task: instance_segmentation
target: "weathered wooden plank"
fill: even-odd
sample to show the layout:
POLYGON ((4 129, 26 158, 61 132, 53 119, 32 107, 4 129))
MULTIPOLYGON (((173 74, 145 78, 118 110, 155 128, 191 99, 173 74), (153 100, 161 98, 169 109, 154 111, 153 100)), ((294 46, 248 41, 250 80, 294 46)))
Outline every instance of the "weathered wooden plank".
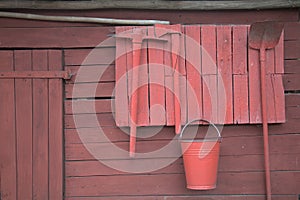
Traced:
MULTIPOLYGON (((219 165, 218 172, 246 172, 262 171, 264 170, 263 161, 264 160, 263 155, 243 155, 239 156, 221 156, 219 161, 219 165), (233 163, 240 163, 237 165, 233 165, 233 163)), ((89 160, 85 161, 66 161, 66 177, 82 177, 87 176, 120 175, 128 174, 129 173, 119 171, 108 167, 102 163, 97 160, 89 160)), ((275 154, 270 155, 270 165, 272 171, 277 170, 294 171, 299 170, 299 166, 297 164, 297 159, 299 159, 299 155, 295 154, 275 154)), ((182 157, 174 162, 164 168, 157 171, 151 172, 151 174, 167 174, 184 173, 182 157)), ((128 162, 125 160, 115 160, 115 162, 119 162, 121 166, 123 162, 128 162)), ((162 160, 165 158, 161 158, 162 160)))
POLYGON ((96 65, 105 64, 109 65, 114 63, 115 57, 115 47, 99 47, 101 48, 87 49, 68 49, 64 50, 65 60, 65 65, 96 65))
MULTIPOLYGON (((140 53, 140 63, 137 63, 138 65, 136 69, 138 69, 138 86, 137 90, 138 98, 137 104, 138 102, 137 109, 137 121, 138 125, 142 126, 146 126, 150 124, 150 119, 151 121, 150 115, 151 107, 150 102, 151 104, 151 95, 149 98, 149 86, 150 88, 150 94, 151 92, 151 85, 150 87, 148 81, 150 70, 150 61, 149 52, 147 52, 147 43, 148 42, 144 41, 141 46, 140 53)), ((142 31, 144 36, 147 35, 147 27, 136 27, 134 28, 142 31)), ((134 59, 138 59, 136 58, 131 58, 134 59)))
POLYGON ((300 58, 300 40, 293 40, 291 41, 285 41, 284 44, 284 59, 295 59, 300 58))
POLYGON ((232 56, 232 70, 233 74, 247 74, 247 27, 249 26, 241 25, 236 25, 232 27, 232 56))
MULTIPOLYGON (((16 148, 16 135, 15 122, 16 124, 15 115, 15 93, 14 91, 15 87, 14 80, 10 79, 2 79, 0 82, 1 87, 0 88, 0 126, 0 144, 1 148, 0 155, 0 159, 1 169, 0 173, 1 179, 0 178, 1 199, 17 199, 17 166, 16 159, 17 155, 16 148)), ((1 71, 12 71, 14 66, 13 65, 13 51, 0 51, 1 71)))
POLYGON ((186 59, 187 81, 187 105, 188 121, 198 118, 202 118, 203 113, 202 102, 202 92, 201 61, 200 40, 201 42, 200 26, 185 26, 185 37, 186 59))
MULTIPOLYGON (((49 190, 48 185, 49 178, 48 175, 48 166, 49 162, 48 151, 48 113, 48 80, 42 79, 34 79, 33 82, 33 148, 32 146, 33 152, 33 198, 40 199, 47 199, 49 190)), ((48 56, 46 50, 32 50, 32 68, 37 71, 42 70, 48 70, 48 56)))
MULTIPOLYGON (((16 110, 16 132, 17 154, 17 172, 18 180, 17 184, 18 190, 18 197, 21 197, 25 199, 32 199, 32 189, 33 185, 32 180, 33 173, 32 164, 32 145, 32 100, 32 80, 28 79, 15 79, 15 88, 16 110)), ((15 71, 32 71, 32 55, 31 51, 27 50, 20 50, 14 51, 14 55, 15 71)))
MULTIPOLYGON (((115 107, 116 113, 115 117, 116 123, 119 126, 124 126, 128 125, 129 107, 128 100, 128 96, 127 92, 128 88, 127 73, 127 64, 126 47, 127 41, 121 38, 116 38, 116 51, 115 72, 116 87, 115 88, 116 93, 115 107)), ((116 26, 115 31, 117 35, 127 30, 125 27, 117 27, 116 26)))
POLYGON ((300 104, 300 94, 285 94, 285 105, 288 106, 299 106, 300 104))
POLYGON ((283 79, 284 90, 287 91, 293 91, 300 90, 300 83, 299 74, 284 74, 283 79))
POLYGON ((8 1, 4 1, 4 2, 0 4, 1 8, 8 9, 53 9, 58 10, 62 9, 73 10, 103 9, 136 9, 165 10, 217 10, 250 9, 267 9, 290 8, 299 7, 300 5, 298 1, 294 0, 286 2, 281 0, 273 1, 269 0, 265 1, 258 5, 256 1, 252 2, 247 2, 225 1, 227 2, 219 1, 215 1, 193 2, 185 1, 180 3, 170 2, 158 1, 154 4, 149 0, 145 0, 142 2, 135 0, 127 3, 122 1, 117 1, 113 2, 107 1, 97 2, 97 1, 87 5, 86 2, 72 2, 66 1, 54 2, 37 2, 32 1, 26 2, 21 2, 18 4, 14 4, 8 1), (33 2, 34 2, 34 7, 32 7, 33 2))
POLYGON ((300 74, 300 60, 284 60, 284 70, 286 74, 300 74))
POLYGON ((234 115, 233 113, 234 118, 233 122, 237 124, 249 123, 249 109, 248 82, 248 78, 247 74, 242 74, 244 75, 233 75, 233 105, 234 115))
MULTIPOLYGON (((150 125, 166 125, 165 104, 165 89, 164 78, 165 76, 163 64, 164 64, 164 44, 162 41, 148 40, 148 56, 149 78, 149 95, 150 103, 149 101, 150 115, 150 125)), ((156 27, 148 27, 148 36, 154 38, 156 37, 156 27)))
POLYGON ((66 84, 65 87, 65 94, 66 98, 79 98, 98 97, 113 97, 114 95, 113 91, 114 93, 115 83, 113 82, 107 82, 103 83, 95 83, 75 84, 66 84), (75 88, 76 86, 76 90, 75 88))
POLYGON ((101 99, 99 100, 65 100, 64 108, 65 110, 65 114, 75 114, 94 113, 111 113, 113 110, 113 105, 115 105, 114 100, 112 99, 101 99))
POLYGON ((270 49, 266 50, 266 73, 269 74, 274 74, 275 72, 275 50, 273 49, 270 49))
MULTIPOLYGON (((204 195, 200 194, 198 195, 194 195, 190 196, 186 195, 180 196, 165 195, 161 196, 143 196, 142 198, 145 200, 180 200, 182 199, 189 200, 238 200, 242 199, 247 200, 263 200, 265 199, 265 195, 246 195, 248 194, 240 195, 204 195)), ((104 197, 99 197, 98 195, 97 199, 102 200, 102 199, 113 200, 137 200, 141 198, 138 194, 137 196, 120 196, 114 197, 116 196, 104 197)), ((277 200, 283 200, 281 199, 290 200, 295 200, 297 197, 297 195, 272 195, 272 199, 277 200)), ((89 200, 93 198, 94 197, 67 197, 64 199, 69 200, 89 200)))
POLYGON ((66 65, 65 70, 69 70, 71 72, 72 76, 70 80, 68 80, 68 83, 74 83, 76 80, 76 83, 93 82, 104 82, 115 81, 115 66, 113 65, 91 65, 89 66, 67 66, 66 65), (100 75, 101 73, 101 77, 95 76, 95 74, 100 75), (77 74, 80 73, 79 75, 77 74))
POLYGON ((233 124, 233 94, 232 65, 232 37, 231 33, 232 29, 231 26, 217 26, 217 53, 218 79, 217 83, 218 97, 218 123, 233 124))
POLYGON ((166 113, 167 125, 169 126, 173 126, 175 123, 175 117, 174 106, 175 102, 173 101, 179 101, 179 100, 174 98, 174 84, 173 77, 170 77, 166 76, 165 78, 166 96, 166 113))
POLYGON ((284 40, 297 40, 299 39, 300 29, 300 23, 298 22, 293 22, 289 21, 291 22, 285 22, 284 25, 284 40))
POLYGON ((249 78, 249 105, 250 119, 250 123, 260 123, 261 121, 261 103, 260 84, 260 80, 259 55, 259 51, 253 49, 249 47, 248 48, 248 58, 249 78))
MULTIPOLYGON (((262 136, 244 136, 242 137, 227 137, 223 139, 224 141, 222 144, 222 150, 220 153, 221 156, 230 156, 253 155, 263 155, 263 141, 262 136)), ((284 135, 270 135, 270 153, 275 155, 280 154, 297 154, 300 148, 299 143, 297 139, 300 136, 296 134, 292 134, 288 136, 284 135)), ((89 160, 94 159, 89 153, 82 143, 77 143, 75 144, 67 144, 65 149, 66 155, 66 160, 89 160)), ((169 143, 165 140, 150 140, 148 141, 139 141, 137 147, 138 152, 150 152, 162 147, 169 143)), ((112 144, 110 143, 89 143, 90 147, 95 148, 107 148, 112 144)), ((126 150, 129 142, 114 142, 113 144, 121 148, 126 150)), ((177 156, 175 148, 174 152, 170 153, 167 157, 172 157, 177 156)), ((109 152, 112 154, 115 152, 109 152)), ((109 158, 109 155, 106 157, 109 158)))
POLYGON ((284 72, 284 32, 282 32, 281 36, 278 43, 275 47, 275 73, 279 74, 283 74, 284 72))
POLYGON ((210 121, 214 123, 216 123, 218 122, 217 118, 218 116, 217 97, 217 76, 215 75, 204 75, 202 76, 203 96, 203 118, 210 121))
POLYGON ((3 48, 67 48, 90 47, 92 48, 98 45, 105 46, 114 46, 115 44, 114 38, 101 44, 106 38, 107 39, 109 34, 113 33, 113 28, 107 27, 85 27, 84 29, 80 27, 71 27, 35 28, 27 27, 22 29, 16 28, 2 28, 0 31, 1 32, 0 37, 1 42, 0 47, 3 48), (22 40, 18 41, 13 38, 22 38, 22 40), (11 37, 7 37, 8 34, 11 37))
POLYGON ((187 123, 187 85, 186 87, 187 81, 186 76, 179 76, 179 84, 180 94, 179 98, 180 100, 181 116, 181 124, 184 125, 187 123))
POLYGON ((116 126, 114 118, 112 114, 113 113, 104 113, 102 114, 94 114, 90 114, 70 115, 65 115, 65 128, 75 128, 75 120, 76 122, 76 128, 82 127, 80 128, 89 127, 108 126, 116 126))
MULTIPOLYGON (((265 76, 266 88, 267 108, 267 116, 268 122, 272 123, 276 122, 276 116, 275 99, 275 91, 274 93, 275 88, 272 80, 272 76, 271 74, 269 74, 265 76)), ((281 108, 284 110, 284 107, 281 108)), ((282 90, 281 94, 283 92, 282 90)))
MULTIPOLYGON (((63 138, 63 83, 61 79, 50 79, 49 82, 49 133, 48 139, 49 141, 49 193, 49 199, 63 199, 63 170, 64 172, 63 154, 64 150, 63 145, 64 145, 63 138)), ((49 70, 63 70, 62 61, 62 52, 58 50, 48 50, 48 60, 49 70)))
POLYGON ((204 25, 202 26, 201 27, 201 42, 202 48, 201 53, 202 71, 202 75, 215 74, 217 74, 217 69, 216 64, 217 60, 217 54, 216 27, 215 25, 204 25))
POLYGON ((285 105, 284 90, 283 86, 282 75, 278 74, 280 75, 275 75, 271 77, 272 89, 273 87, 274 94, 273 98, 274 100, 276 121, 278 123, 283 123, 286 121, 285 118, 285 105))
MULTIPOLYGON (((111 176, 109 179, 104 176, 85 177, 67 178, 66 181, 66 196, 104 196, 112 194, 117 195, 128 195, 132 194, 139 195, 150 195, 154 193, 158 195, 174 195, 219 194, 265 194, 263 176, 263 172, 246 172, 244 173, 219 173, 217 187, 215 190, 205 191, 186 190, 185 186, 185 179, 183 174, 164 174, 148 176, 147 175, 135 176, 111 176), (129 183, 128 180, 132 180, 129 183), (106 184, 103 184, 104 180, 106 184)), ((273 172, 272 175, 273 186, 272 190, 273 194, 297 194, 298 190, 297 185, 297 177, 299 180, 300 172, 273 172)))

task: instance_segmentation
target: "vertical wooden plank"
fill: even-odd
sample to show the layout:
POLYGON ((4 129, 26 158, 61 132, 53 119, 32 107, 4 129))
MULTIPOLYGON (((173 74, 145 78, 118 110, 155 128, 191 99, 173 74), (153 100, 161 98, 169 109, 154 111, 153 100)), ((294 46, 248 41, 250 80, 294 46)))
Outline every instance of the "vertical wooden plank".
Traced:
POLYGON ((271 77, 272 84, 274 92, 274 96, 276 117, 276 123, 283 123, 286 121, 285 116, 285 104, 284 89, 283 85, 282 76, 281 74, 276 74, 271 77))
POLYGON ((266 50, 266 73, 269 74, 274 74, 275 72, 275 52, 274 48, 272 49, 270 49, 266 50))
POLYGON ((233 86, 234 90, 233 92, 234 100, 233 104, 234 106, 234 123, 237 124, 244 124, 249 123, 249 114, 248 95, 248 78, 247 74, 239 75, 233 75, 234 87, 233 86))
MULTIPOLYGON (((261 103, 260 82, 260 78, 259 57, 259 51, 251 48, 248 45, 248 58, 249 78, 249 105, 250 119, 250 123, 261 123, 261 103)), ((249 33, 249 29, 248 27, 248 31, 249 33)))
POLYGON ((217 26, 217 55, 218 77, 218 119, 219 123, 223 124, 233 124, 233 97, 232 86, 232 58, 231 53, 232 47, 231 30, 231 26, 217 26))
MULTIPOLYGON (((140 51, 140 61, 139 65, 134 67, 138 67, 138 91, 137 89, 138 95, 138 105, 137 122, 139 126, 145 126, 149 125, 149 118, 150 114, 149 105, 149 97, 148 72, 147 48, 147 40, 146 40, 142 42, 142 45, 140 51)), ((137 28, 139 33, 140 31, 144 37, 147 35, 147 27, 135 27, 136 30, 137 28)))
MULTIPOLYGON (((62 79, 50 79, 49 82, 49 199, 63 199, 63 96, 62 79)), ((48 62, 49 70, 63 70, 62 63, 62 52, 58 50, 48 50, 48 62)))
POLYGON ((273 84, 272 83, 272 74, 268 74, 270 75, 266 75, 266 88, 267 108, 267 115, 268 123, 273 123, 276 121, 276 117, 275 100, 275 94, 274 89, 275 89, 273 84))
POLYGON ((202 76, 203 96, 203 119, 209 120, 210 121, 214 123, 217 123, 217 116, 218 111, 217 104, 217 95, 218 97, 217 88, 217 75, 204 75, 202 76))
MULTIPOLYGON (((15 123, 15 94, 14 92, 15 88, 14 79, 1 79, 0 82, 0 131, 0 145, 1 149, 0 154, 0 160, 1 164, 0 167, 1 177, 0 181, 1 189, 0 187, 1 195, 1 199, 4 200, 17 199, 17 189, 16 185, 17 181, 16 168, 16 146, 15 123)), ((1 71, 13 71, 13 51, 0 51, 1 71)))
MULTIPOLYGON (((126 40, 121 38, 116 38, 116 51, 115 72, 116 83, 115 90, 115 119, 117 126, 128 126, 128 122, 129 110, 128 106, 127 81, 127 73, 126 67, 127 69, 126 48, 126 40)), ((116 27, 115 30, 117 35, 120 34, 125 31, 125 27, 116 27)))
POLYGON ((284 32, 282 32, 279 42, 276 46, 275 49, 275 73, 278 74, 283 74, 284 72, 284 32))
POLYGON ((172 52, 171 34, 164 34, 168 32, 169 32, 169 25, 156 24, 155 27, 157 33, 156 34, 162 38, 167 40, 167 42, 164 42, 163 57, 164 55, 163 59, 165 79, 165 105, 166 119, 166 123, 168 126, 172 126, 175 124, 174 107, 174 99, 173 94, 174 90, 173 83, 173 74, 174 70, 172 68, 172 57, 171 50, 172 52))
MULTIPOLYGON (((33 199, 48 199, 48 79, 34 79, 33 82, 33 173, 33 199)), ((46 50, 33 50, 32 54, 33 70, 37 71, 42 70, 48 70, 48 66, 47 59, 48 58, 46 50)))
POLYGON ((181 124, 184 125, 187 123, 187 98, 188 100, 187 91, 187 80, 186 76, 179 76, 180 92, 180 97, 179 95, 180 100, 181 116, 181 124))
POLYGON ((174 90, 174 84, 173 77, 167 76, 165 77, 166 97, 166 115, 167 125, 170 126, 174 126, 175 122, 174 102, 174 100, 175 100, 173 96, 174 90))
POLYGON ((233 40, 232 43, 233 47, 232 50, 232 54, 233 74, 247 74, 247 26, 241 25, 236 25, 232 27, 232 31, 233 37, 232 35, 233 40))
MULTIPOLYGON (((32 79, 15 79, 16 105, 16 126, 17 148, 17 176, 18 197, 24 199, 32 199, 32 79)), ((14 52, 15 68, 16 71, 28 71, 32 70, 31 51, 29 50, 18 50, 14 52)))
POLYGON ((202 74, 204 75, 213 74, 217 74, 216 61, 216 54, 217 50, 216 43, 217 45, 216 38, 216 26, 214 25, 205 25, 201 26, 201 41, 202 49, 201 54, 202 70, 202 74))
POLYGON ((201 70, 201 66, 200 37, 200 26, 185 26, 185 36, 186 60, 187 82, 187 105, 188 121, 198 118, 202 118, 202 89, 201 70))
MULTIPOLYGON (((163 65, 164 55, 163 49, 164 45, 162 41, 148 40, 148 58, 149 76, 149 80, 150 110, 150 125, 165 125, 166 120, 165 113, 165 97, 164 78, 165 74, 164 73, 164 69, 163 65)), ((154 27, 148 27, 148 36, 155 38, 156 34, 154 27)))

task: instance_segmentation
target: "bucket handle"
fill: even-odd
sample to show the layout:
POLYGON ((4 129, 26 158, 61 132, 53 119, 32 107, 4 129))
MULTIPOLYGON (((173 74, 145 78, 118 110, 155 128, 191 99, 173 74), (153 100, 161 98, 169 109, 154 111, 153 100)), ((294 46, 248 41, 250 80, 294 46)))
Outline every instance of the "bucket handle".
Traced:
POLYGON ((179 136, 179 139, 182 140, 182 137, 185 130, 190 124, 191 126, 191 123, 198 121, 202 121, 208 123, 213 126, 216 131, 217 131, 218 135, 218 139, 220 142, 221 138, 221 134, 219 130, 215 124, 205 119, 197 118, 198 119, 194 119, 190 121, 186 124, 184 126, 182 129, 182 130, 179 136))

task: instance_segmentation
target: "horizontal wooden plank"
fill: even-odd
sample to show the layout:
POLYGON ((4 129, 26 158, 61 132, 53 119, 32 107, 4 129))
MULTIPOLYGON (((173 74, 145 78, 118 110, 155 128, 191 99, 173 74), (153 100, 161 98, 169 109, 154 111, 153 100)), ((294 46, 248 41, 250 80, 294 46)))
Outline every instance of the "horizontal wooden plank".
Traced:
MULTIPOLYGON (((263 155, 263 138, 260 136, 255 136, 251 137, 249 136, 247 137, 234 137, 224 138, 221 146, 221 150, 220 154, 223 156, 244 155, 263 155)), ((269 140, 270 146, 270 154, 294 154, 298 153, 300 149, 299 139, 299 133, 294 135, 271 135, 269 140)), ((87 150, 82 143, 76 144, 66 144, 66 150, 65 148, 66 156, 66 160, 91 160, 95 159, 87 150)), ((149 152, 156 150, 165 146, 171 140, 149 141, 137 141, 137 151, 142 153, 149 152)), ((122 149, 127 150, 128 146, 128 140, 127 142, 107 143, 86 143, 91 148, 109 148, 114 144, 122 149)), ((176 156, 176 149, 174 149, 174 152, 170 153, 169 157, 176 156)), ((113 155, 114 152, 107 152, 107 156, 104 158, 106 159, 110 158, 109 154, 113 155)))
MULTIPOLYGON (((222 131, 221 133, 223 137, 248 136, 255 136, 262 135, 262 125, 232 125, 223 127, 222 131)), ((157 127, 139 127, 138 130, 139 135, 145 140, 154 140, 165 139, 169 140, 173 138, 175 133, 174 127, 163 127, 165 128, 157 127)), ((298 134, 300 128, 299 119, 287 119, 287 123, 269 125, 269 135, 283 135, 298 134)), ((109 125, 102 127, 103 131, 106 135, 109 135, 109 139, 114 142, 123 141, 127 141, 127 136, 129 132, 129 128, 123 128, 121 129, 111 125, 114 124, 112 115, 110 115, 105 123, 109 125)), ((71 115, 66 115, 69 128, 65 130, 66 144, 81 143, 77 133, 76 129, 74 129, 74 123, 71 115)), ((81 129, 81 133, 85 134, 93 141, 98 142, 102 142, 96 139, 99 133, 98 124, 96 127, 81 129)), ((204 126, 198 127, 198 133, 206 133, 208 127, 204 126)), ((92 123, 86 123, 89 125, 92 123)), ((87 117, 88 119, 91 117, 87 117)))
MULTIPOLYGON (((31 10, 30 13, 50 15, 57 15, 97 17, 108 17, 122 19, 149 19, 148 15, 153 19, 162 20, 160 19, 170 20, 172 24, 182 23, 183 24, 210 24, 222 23, 225 24, 249 24, 258 21, 272 20, 285 22, 290 21, 298 21, 298 9, 265 10, 249 10, 245 12, 244 10, 226 11, 210 11, 178 10, 175 12, 167 12, 163 10, 135 10, 135 11, 123 9, 121 13, 116 10, 101 10, 101 13, 97 10, 87 10, 83 12, 81 11, 57 11, 49 10, 49 6, 46 10, 31 10), (219 16, 216 19, 216 14, 219 16)), ((14 19, 0 18, 0 27, 45 27, 74 26, 78 27, 79 26, 100 26, 96 24, 84 23, 45 22, 41 21, 25 20, 14 19)), ((30 9, 34 7, 30 4, 30 9)))
POLYGON ((284 58, 287 59, 296 59, 300 58, 300 40, 295 40, 291 41, 285 41, 284 46, 284 58))
POLYGON ((25 28, 1 28, 0 31, 1 48, 66 48, 89 47, 96 47, 97 45, 106 46, 115 46, 115 42, 113 38, 103 44, 102 42, 108 38, 108 35, 113 33, 114 29, 109 27, 85 27, 84 29, 80 27, 63 27, 41 28, 33 28, 27 27, 25 28), (22 38, 21 40, 17 40, 14 38, 22 38), (11 37, 6 37, 9 35, 11 37))
POLYGON ((77 114, 96 113, 111 113, 114 105, 114 100, 110 99, 103 99, 99 100, 66 100, 65 103, 65 114, 77 114))
MULTIPOLYGON (((82 177, 66 178, 66 197, 75 196, 108 196, 113 194, 114 196, 123 195, 152 195, 153 193, 157 195, 175 195, 218 194, 265 194, 264 172, 245 172, 243 173, 219 173, 218 178, 217 189, 206 191, 196 191, 186 189, 185 184, 185 179, 184 174, 170 174, 127 176, 129 175, 119 176, 102 176, 82 177)), ((299 186, 300 172, 271 172, 272 186, 272 194, 297 194, 299 186)))
MULTIPOLYGON (((221 156, 219 161, 219 165, 218 172, 227 172, 264 171, 264 155, 244 155, 242 156, 221 156), (240 163, 235 165, 234 163, 240 163)), ((109 167, 105 165, 100 161, 92 160, 86 161, 68 161, 65 163, 66 169, 65 167, 66 176, 69 177, 93 176, 114 175, 123 175, 129 173, 119 171, 109 167)), ((296 154, 274 154, 270 156, 270 165, 272 171, 296 171, 300 169, 300 167, 297 163, 297 161, 300 157, 300 155, 296 154)), ((170 174, 179 173, 183 173, 184 171, 182 158, 179 158, 174 162, 162 169, 150 173, 153 174, 159 174, 166 173, 170 174)), ((114 162, 120 163, 120 167, 122 164, 122 162, 128 162, 125 160, 118 160, 114 162)), ((157 159, 158 162, 165 158, 157 159)))
POLYGON ((219 1, 208 1, 200 2, 196 1, 192 2, 188 1, 184 1, 179 3, 175 2, 156 1, 154 4, 151 0, 146 0, 140 1, 134 0, 126 2, 118 0, 113 2, 109 1, 98 1, 90 2, 86 1, 80 2, 61 1, 57 2, 45 1, 43 2, 27 1, 16 4, 6 1, 0 4, 0 8, 13 9, 62 9, 73 10, 96 9, 142 9, 161 10, 159 9, 168 10, 216 10, 249 9, 260 9, 289 8, 300 7, 300 3, 295 0, 286 1, 282 0, 267 0, 263 2, 257 1, 246 2, 242 1, 225 1, 227 2, 219 1))
POLYGON ((286 60, 284 61, 285 69, 285 73, 288 74, 300 74, 300 60, 286 60))
MULTIPOLYGON (((203 195, 199 194, 201 195, 194 195, 190 196, 186 195, 182 196, 165 196, 167 195, 159 196, 144 196, 146 195, 140 196, 139 195, 133 196, 121 196, 113 197, 115 196, 110 197, 106 196, 107 197, 97 197, 98 200, 138 200, 142 198, 144 200, 183 200, 181 199, 188 200, 241 200, 239 199, 248 200, 265 200, 265 195, 246 195, 248 194, 240 195, 203 195)), ((298 196, 296 195, 272 195, 272 199, 275 200, 283 200, 281 199, 288 200, 296 200, 298 196)), ((89 200, 94 199, 94 197, 67 197, 66 200, 89 200)))
POLYGON ((65 124, 65 128, 81 128, 90 127, 109 126, 116 126, 114 120, 113 116, 110 112, 109 114, 95 114, 97 115, 91 114, 71 115, 65 115, 64 119, 65 124))
POLYGON ((104 83, 95 83, 75 84, 66 84, 65 87, 65 94, 66 98, 86 98, 93 97, 91 98, 98 97, 104 97, 109 98, 114 96, 113 90, 114 92, 115 83, 113 82, 106 82, 104 83), (76 89, 73 88, 77 87, 76 88, 76 89))
POLYGON ((299 40, 300 30, 300 23, 298 22, 286 22, 284 25, 284 39, 287 40, 299 40))
POLYGON ((300 75, 298 74, 286 74, 283 76, 283 80, 284 90, 287 91, 300 90, 300 77, 299 79, 300 75))
POLYGON ((300 94, 285 94, 285 100, 286 106, 300 106, 300 94))
POLYGON ((115 81, 115 66, 113 65, 92 65, 90 66, 66 66, 65 69, 70 71, 72 75, 71 79, 67 81, 69 82, 67 83, 74 83, 74 82, 78 83, 91 82, 104 82, 115 81))
POLYGON ((104 48, 84 49, 67 49, 64 51, 65 59, 65 65, 75 65, 79 66, 86 65, 96 65, 105 64, 109 65, 114 63, 115 55, 115 47, 102 47, 104 48))

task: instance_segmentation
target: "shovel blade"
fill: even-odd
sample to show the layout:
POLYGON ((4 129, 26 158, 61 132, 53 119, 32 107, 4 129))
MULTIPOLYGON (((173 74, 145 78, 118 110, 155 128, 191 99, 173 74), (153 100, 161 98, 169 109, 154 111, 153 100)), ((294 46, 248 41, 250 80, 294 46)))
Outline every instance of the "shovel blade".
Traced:
POLYGON ((257 22, 251 25, 250 29, 249 38, 249 44, 251 48, 256 49, 260 49, 262 48, 267 49, 271 49, 275 47, 279 41, 283 28, 283 24, 276 22, 270 21, 267 21, 263 22, 257 22))

